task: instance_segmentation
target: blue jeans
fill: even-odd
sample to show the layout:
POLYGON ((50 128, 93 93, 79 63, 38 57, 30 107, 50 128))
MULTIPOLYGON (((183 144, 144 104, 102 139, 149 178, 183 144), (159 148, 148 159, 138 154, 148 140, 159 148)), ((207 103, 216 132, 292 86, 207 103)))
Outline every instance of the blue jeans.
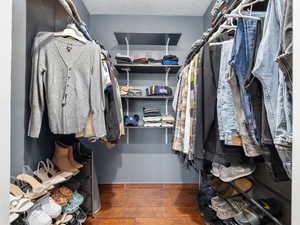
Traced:
MULTIPOLYGON (((253 63, 254 53, 256 41, 256 35, 257 30, 258 20, 254 19, 246 18, 240 18, 237 22, 237 28, 235 36, 234 45, 232 50, 232 54, 230 62, 229 62, 236 74, 240 90, 241 99, 241 103, 243 110, 245 114, 245 124, 249 134, 254 142, 254 144, 259 145, 259 142, 257 136, 257 131, 255 119, 251 102, 251 96, 245 88, 245 85, 247 80, 251 74, 253 63)), ((264 13, 254 12, 250 14, 253 16, 263 17, 264 13)))
POLYGON ((223 140, 226 145, 235 145, 232 140, 233 136, 240 136, 238 124, 236 118, 236 110, 234 104, 234 100, 232 95, 232 91, 229 84, 226 80, 228 76, 230 67, 228 63, 230 59, 232 49, 233 45, 233 40, 232 40, 222 42, 219 77, 217 95, 217 110, 220 140, 223 140))
POLYGON ((276 125, 276 113, 278 93, 279 81, 278 77, 279 75, 279 66, 274 62, 277 57, 280 43, 280 23, 282 16, 283 5, 281 0, 270 0, 268 6, 265 19, 263 35, 261 43, 258 51, 254 68, 252 74, 259 79, 263 87, 264 99, 267 115, 268 121, 273 139, 274 139, 275 135, 276 125))

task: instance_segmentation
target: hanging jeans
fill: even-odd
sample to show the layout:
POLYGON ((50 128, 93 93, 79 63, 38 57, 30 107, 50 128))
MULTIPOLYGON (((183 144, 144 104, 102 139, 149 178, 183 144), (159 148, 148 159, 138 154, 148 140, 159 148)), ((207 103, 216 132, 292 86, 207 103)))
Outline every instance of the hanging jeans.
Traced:
POLYGON ((252 72, 260 81, 263 87, 264 97, 264 103, 266 108, 268 121, 274 142, 279 155, 283 163, 283 165, 289 177, 291 177, 292 163, 292 110, 291 99, 288 93, 288 88, 282 72, 279 68, 279 66, 275 61, 278 54, 278 50, 280 46, 280 36, 275 34, 279 34, 281 30, 283 13, 283 2, 280 0, 271 0, 269 2, 265 20, 264 30, 264 34, 259 48, 256 61, 255 66, 252 72))
MULTIPOLYGON (((238 114, 237 119, 239 123, 241 135, 246 156, 250 157, 254 157, 258 156, 262 154, 262 150, 258 140, 257 133, 256 123, 253 111, 251 96, 247 91, 245 87, 247 81, 251 73, 253 62, 257 31, 258 21, 259 20, 247 18, 240 18, 237 22, 237 28, 230 63, 232 70, 229 80, 233 79, 232 76, 236 76, 237 81, 238 85, 234 86, 232 80, 231 83, 231 87, 234 89, 239 89, 239 96, 233 94, 235 98, 236 108, 238 114), (239 116, 239 115, 243 114, 243 117, 239 116)), ((253 12, 251 16, 263 17, 265 13, 253 12)), ((235 90, 231 90, 234 92, 235 90)))
POLYGON ((293 15, 293 1, 291 0, 286 0, 285 3, 284 15, 283 16, 281 26, 281 41, 279 54, 276 61, 278 62, 280 67, 284 74, 286 81, 289 95, 292 96, 292 90, 293 70, 293 15))
POLYGON ((230 41, 221 42, 222 46, 220 66, 220 70, 219 77, 217 95, 217 107, 219 130, 220 140, 224 141, 225 145, 240 145, 240 143, 235 143, 236 139, 239 139, 239 129, 238 124, 236 119, 236 115, 232 93, 229 83, 226 81, 226 77, 229 72, 230 67, 228 63, 232 49, 233 45, 233 40, 228 40, 230 41))

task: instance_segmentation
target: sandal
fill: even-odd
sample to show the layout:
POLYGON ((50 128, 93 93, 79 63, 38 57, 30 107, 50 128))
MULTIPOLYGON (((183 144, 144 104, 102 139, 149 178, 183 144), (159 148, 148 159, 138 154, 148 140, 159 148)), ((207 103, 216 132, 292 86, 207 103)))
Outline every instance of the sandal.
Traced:
POLYGON ((57 175, 53 176, 48 172, 49 170, 46 165, 45 162, 41 161, 38 164, 37 170, 33 172, 38 178, 42 180, 43 184, 44 184, 49 186, 59 184, 66 181, 66 178, 60 175, 57 175), (50 175, 51 177, 48 176, 50 175))
POLYGON ((30 192, 28 193, 24 193, 21 189, 21 188, 14 184, 10 184, 10 193, 15 196, 17 197, 18 196, 27 197, 25 198, 32 199, 30 200, 36 199, 45 195, 46 193, 47 195, 47 191, 46 191, 39 193, 34 193, 30 192))
POLYGON ((69 199, 69 200, 73 198, 73 193, 74 195, 73 191, 66 187, 63 186, 57 189, 58 193, 59 192, 68 199, 69 199))
POLYGON ((65 214, 63 214, 57 218, 55 224, 56 225, 60 225, 69 223, 73 218, 73 216, 71 215, 65 214))
POLYGON ((10 194, 10 201, 9 206, 11 214, 12 213, 22 213, 27 211, 31 208, 33 207, 34 203, 29 199, 21 196, 17 196, 17 197, 10 194))
POLYGON ((68 199, 63 195, 59 192, 57 191, 56 191, 52 193, 51 196, 51 197, 58 205, 63 206, 67 204, 68 203, 68 199))
POLYGON ((15 213, 10 213, 9 218, 9 223, 12 223, 19 218, 20 215, 15 213))
POLYGON ((79 173, 79 169, 76 173, 69 172, 63 171, 65 172, 59 171, 56 170, 54 165, 52 161, 49 159, 46 160, 46 165, 48 173, 50 173, 53 177, 58 176, 58 175, 63 177, 67 180, 71 178, 79 173))
POLYGON ((52 185, 45 185, 36 180, 35 178, 29 175, 25 174, 21 174, 17 176, 17 179, 28 183, 32 188, 32 192, 35 193, 41 193, 45 191, 47 191, 54 188, 54 186, 52 185))

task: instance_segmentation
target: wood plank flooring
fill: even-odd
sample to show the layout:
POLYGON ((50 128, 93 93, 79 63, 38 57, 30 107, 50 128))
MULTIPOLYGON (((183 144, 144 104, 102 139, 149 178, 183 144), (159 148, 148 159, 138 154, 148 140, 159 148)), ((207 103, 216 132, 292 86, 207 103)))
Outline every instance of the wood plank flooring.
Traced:
POLYGON ((197 201, 197 185, 191 184, 115 184, 113 185, 101 185, 100 192, 101 197, 102 209, 94 218, 89 218, 85 224, 86 225, 205 225, 204 221, 198 212, 197 201))

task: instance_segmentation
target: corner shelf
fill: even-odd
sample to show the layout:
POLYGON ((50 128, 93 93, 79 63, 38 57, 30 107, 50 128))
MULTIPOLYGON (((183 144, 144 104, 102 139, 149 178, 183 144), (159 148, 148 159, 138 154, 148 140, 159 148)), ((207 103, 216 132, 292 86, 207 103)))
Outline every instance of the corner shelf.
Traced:
POLYGON ((142 64, 115 64, 115 67, 119 73, 124 73, 128 71, 128 72, 133 73, 166 73, 166 72, 169 68, 169 73, 172 74, 177 74, 181 67, 180 65, 160 65, 142 64))
POLYGON ((128 33, 120 32, 115 32, 114 34, 119 45, 124 45, 128 44, 133 45, 173 45, 173 46, 177 45, 179 40, 181 36, 181 33, 134 33, 126 32, 128 33))
POLYGON ((121 96, 122 99, 161 99, 165 100, 168 99, 172 99, 175 97, 171 96, 121 96))

